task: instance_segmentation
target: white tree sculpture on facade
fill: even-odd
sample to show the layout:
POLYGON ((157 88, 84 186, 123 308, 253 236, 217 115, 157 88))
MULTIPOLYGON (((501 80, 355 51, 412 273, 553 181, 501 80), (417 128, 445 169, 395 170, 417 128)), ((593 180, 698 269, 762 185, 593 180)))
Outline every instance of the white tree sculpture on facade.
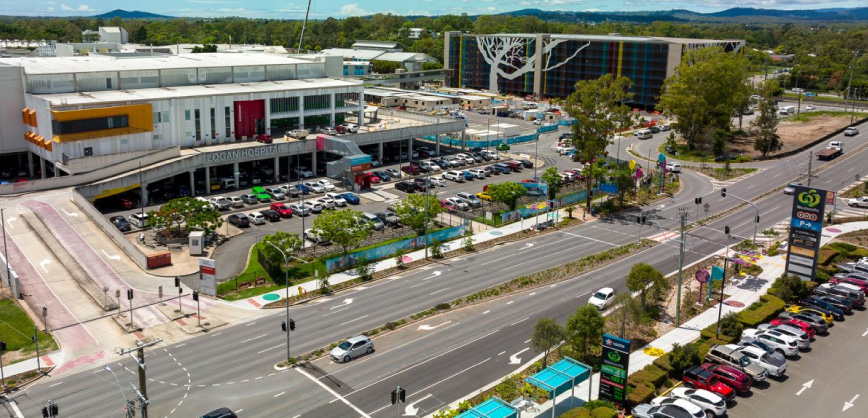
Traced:
MULTIPOLYGON (((485 61, 490 65, 489 86, 489 92, 498 93, 498 81, 500 77, 512 80, 534 70, 537 54, 527 55, 525 52, 534 39, 504 36, 482 36, 477 38, 477 45, 485 61), (510 68, 513 72, 507 72, 510 68)), ((565 64, 575 57, 580 51, 589 46, 589 42, 576 49, 571 56, 558 63, 551 64, 551 50, 569 39, 550 39, 543 42, 543 48, 542 53, 545 64, 541 71, 548 71, 559 67, 565 64)))

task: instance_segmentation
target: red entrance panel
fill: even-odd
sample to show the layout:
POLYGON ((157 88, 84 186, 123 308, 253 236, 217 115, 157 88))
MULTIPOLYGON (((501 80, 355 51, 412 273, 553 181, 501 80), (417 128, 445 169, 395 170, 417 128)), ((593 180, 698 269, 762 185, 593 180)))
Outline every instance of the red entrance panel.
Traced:
POLYGON ((265 119, 265 105, 264 100, 253 100, 251 101, 234 101, 235 113, 235 139, 238 140, 245 136, 251 138, 255 136, 256 132, 256 121, 265 119))

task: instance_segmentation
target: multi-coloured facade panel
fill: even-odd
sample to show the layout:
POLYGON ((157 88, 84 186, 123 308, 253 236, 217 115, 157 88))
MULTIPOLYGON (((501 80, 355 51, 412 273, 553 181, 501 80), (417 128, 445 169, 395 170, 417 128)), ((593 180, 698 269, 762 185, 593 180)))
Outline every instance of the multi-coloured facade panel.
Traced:
POLYGON ((664 80, 673 73, 683 54, 688 50, 708 46, 719 46, 728 51, 741 51, 745 41, 733 40, 724 41, 669 38, 579 35, 519 34, 472 35, 449 31, 445 37, 447 78, 446 83, 448 87, 471 88, 516 95, 532 95, 540 98, 569 96, 578 81, 595 79, 607 74, 629 77, 634 82, 634 107, 652 109, 657 103, 664 80))

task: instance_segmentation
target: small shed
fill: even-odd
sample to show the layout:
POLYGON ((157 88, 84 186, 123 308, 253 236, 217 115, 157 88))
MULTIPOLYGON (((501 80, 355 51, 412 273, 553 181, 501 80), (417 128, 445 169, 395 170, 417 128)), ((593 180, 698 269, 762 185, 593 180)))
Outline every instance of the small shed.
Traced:
POLYGON ((204 231, 192 231, 189 235, 189 252, 191 256, 198 256, 204 254, 205 242, 204 231))

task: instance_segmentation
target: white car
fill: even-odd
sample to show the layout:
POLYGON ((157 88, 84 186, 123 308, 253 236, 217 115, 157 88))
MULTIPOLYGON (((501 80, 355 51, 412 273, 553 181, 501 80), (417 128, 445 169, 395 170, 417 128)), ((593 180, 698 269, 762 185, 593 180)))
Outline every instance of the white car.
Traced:
POLYGON ((655 406, 668 405, 674 405, 688 412, 693 418, 705 418, 706 414, 702 408, 695 404, 683 399, 662 396, 653 399, 650 403, 655 406))
POLYGON ((854 198, 850 198, 847 202, 848 206, 853 207, 859 207, 868 208, 868 196, 862 196, 864 197, 854 198))
POLYGON ((249 214, 248 213, 248 218, 251 224, 257 225, 261 225, 266 223, 266 220, 263 214, 259 212, 253 212, 249 214))
POLYGON ((343 125, 348 133, 357 133, 359 128, 358 125, 350 123, 344 123, 343 125))
POLYGON ((471 155, 460 153, 455 155, 456 158, 458 158, 462 159, 465 163, 466 164, 475 164, 476 162, 471 155))
POLYGON ((130 224, 138 228, 142 229, 146 226, 148 218, 148 213, 143 214, 139 213, 134 213, 129 215, 128 219, 130 224))
POLYGON ((486 177, 486 173, 484 169, 475 168, 473 169, 466 170, 468 171, 472 174, 478 179, 483 179, 486 177))
POLYGON ((448 201, 454 204, 456 208, 460 209, 458 210, 466 211, 470 209, 470 205, 463 200, 459 198, 455 197, 451 197, 446 199, 446 201, 448 201))
POLYGON ((336 204, 334 200, 326 196, 316 200, 314 202, 318 203, 321 205, 325 208, 329 209, 333 208, 337 205, 336 204))
POLYGON ((323 187, 325 191, 330 192, 335 190, 335 186, 328 180, 324 179, 321 179, 316 182, 323 187))
POLYGON ((326 193, 326 195, 325 196, 333 200, 336 206, 343 207, 347 205, 346 201, 340 194, 336 193, 326 193))
POLYGON ((307 201, 303 203, 303 206, 307 209, 309 213, 312 213, 317 214, 322 212, 324 208, 322 204, 317 201, 307 201))
POLYGON ((806 110, 815 110, 815 106, 811 104, 810 104, 806 106, 806 110))
POLYGON ((325 192, 325 188, 317 182, 309 181, 308 181, 301 183, 308 187, 315 193, 321 193, 325 192))
POLYGON ((457 167, 461 166, 466 165, 466 161, 461 158, 453 157, 448 159, 449 164, 453 167, 457 167))
POLYGON ((450 180, 456 182, 464 182, 465 180, 463 174, 457 171, 446 171, 443 175, 443 179, 450 180))
POLYGON ((303 166, 298 166, 293 170, 299 177, 304 178, 308 178, 313 177, 313 174, 307 167, 303 166))
POLYGON ((320 129, 320 133, 322 134, 329 135, 337 135, 337 132, 335 128, 331 127, 324 127, 320 129))
POLYGON ((563 148, 559 151, 561 155, 567 155, 576 150, 576 148, 572 146, 568 146, 563 148))
POLYGON ((757 340, 771 347, 776 351, 786 356, 793 356, 798 355, 799 349, 797 339, 794 337, 775 330, 761 330, 750 328, 742 331, 742 339, 748 341, 752 340, 757 340))
POLYGON ((796 342, 799 348, 808 348, 810 345, 810 336, 805 332, 802 329, 785 324, 775 326, 770 324, 760 324, 757 329, 766 332, 775 331, 792 337, 796 339, 796 342))
POLYGON ((429 177, 429 181, 432 185, 440 187, 446 187, 447 183, 445 179, 441 177, 431 177, 430 179, 429 177))
POLYGON ((682 169, 682 167, 679 162, 678 164, 677 162, 672 162, 674 163, 667 163, 666 165, 666 169, 671 172, 676 173, 681 173, 682 169))
POLYGON ((704 410, 707 416, 712 417, 722 416, 726 415, 727 408, 725 399, 718 394, 702 389, 694 389, 683 387, 677 387, 670 391, 669 395, 674 398, 686 400, 698 406, 704 410))
MULTIPOLYGON (((769 375, 779 377, 785 374, 787 366, 786 360, 781 360, 769 355, 766 351, 758 347, 752 346, 747 346, 743 347, 735 346, 743 354, 753 363, 761 367, 767 371, 769 375)), ((732 345, 727 345, 728 347, 732 345)))
POLYGON ((320 244, 321 245, 330 243, 329 241, 323 238, 321 231, 313 228, 309 228, 304 231, 303 234, 304 239, 309 240, 316 244, 320 244))
POLYGON ((614 299, 615 295, 615 289, 608 287, 601 289, 594 294, 589 300, 589 304, 595 306, 600 310, 604 310, 611 305, 614 299))
POLYGON ((222 210, 227 210, 231 208, 232 202, 224 196, 214 196, 209 201, 215 209, 222 210))
POLYGON ((843 131, 844 136, 855 136, 859 134, 859 130, 857 128, 853 127, 848 127, 843 131))

